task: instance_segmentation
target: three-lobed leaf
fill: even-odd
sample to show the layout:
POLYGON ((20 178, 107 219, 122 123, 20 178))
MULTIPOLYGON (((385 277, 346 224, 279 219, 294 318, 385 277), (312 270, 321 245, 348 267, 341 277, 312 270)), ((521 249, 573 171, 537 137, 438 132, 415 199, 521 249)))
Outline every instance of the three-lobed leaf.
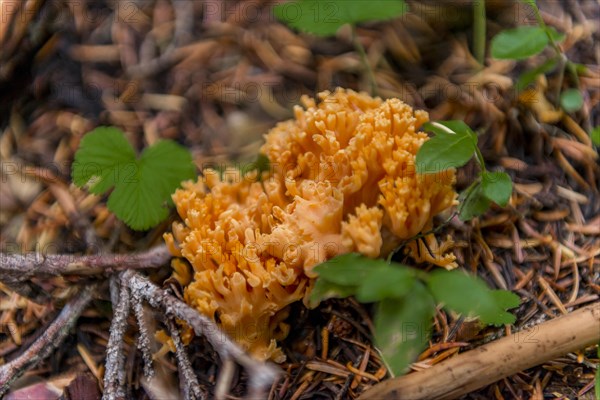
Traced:
POLYGON ((380 350, 386 364, 394 375, 401 375, 406 369, 410 363, 414 361, 427 344, 430 334, 432 319, 435 312, 435 304, 431 295, 422 283, 416 282, 406 296, 400 299, 385 299, 378 304, 374 319, 375 337, 375 344, 380 350))
POLYGON ((510 292, 499 290, 489 290, 482 280, 457 271, 437 271, 424 278, 413 270, 403 265, 390 265, 383 260, 371 259, 355 253, 342 255, 318 265, 314 269, 319 275, 311 294, 309 304, 313 308, 323 299, 355 295, 360 302, 378 302, 374 316, 375 342, 392 374, 400 375, 425 347, 430 336, 431 323, 435 310, 436 301, 444 303, 447 308, 461 313, 478 315, 483 323, 502 324, 511 324, 516 318, 505 310, 519 306, 519 298, 510 292))
POLYGON ((515 319, 513 315, 504 310, 516 307, 519 303, 519 298, 512 293, 505 291, 491 291, 482 280, 459 271, 451 271, 439 270, 433 272, 429 275, 427 283, 430 290, 437 302, 443 303, 445 307, 458 313, 478 315, 483 323, 497 325, 514 323, 515 319))
POLYGON ((72 169, 72 178, 74 183, 80 187, 87 185, 90 192, 99 195, 104 193, 113 186, 131 181, 137 168, 135 151, 119 129, 112 127, 98 127, 83 137, 74 158, 72 169))
POLYGON ((508 202, 512 193, 512 181, 509 175, 504 172, 490 172, 484 171, 482 174, 482 178, 481 189, 484 196, 489 200, 494 202, 500 206, 504 207, 508 202))
POLYGON ((92 193, 102 194, 114 187, 107 203, 108 208, 120 219, 134 230, 145 230, 161 222, 169 213, 167 205, 171 203, 170 196, 183 180, 195 177, 195 168, 189 151, 172 141, 160 141, 144 150, 140 158, 136 158, 134 150, 119 129, 110 127, 100 127, 86 134, 81 141, 80 147, 76 154, 72 169, 74 183, 80 187, 87 185, 92 193))
POLYGON ((407 7, 403 0, 332 0, 328 1, 310 0, 297 0, 276 5, 273 10, 275 16, 287 25, 300 31, 322 36, 333 36, 340 27, 346 24, 355 24, 361 22, 387 20, 402 15, 407 11, 407 7))
POLYGON ((476 149, 477 143, 477 137, 469 127, 462 121, 443 121, 445 122, 425 123, 423 129, 435 133, 435 136, 426 141, 419 150, 416 157, 416 171, 421 174, 428 173, 433 173, 465 165, 473 155, 476 149))
POLYGON ((491 53, 494 58, 499 59, 507 59, 522 60, 539 53, 547 46, 549 39, 545 28, 538 26, 522 26, 502 31, 493 38, 491 42, 491 53))

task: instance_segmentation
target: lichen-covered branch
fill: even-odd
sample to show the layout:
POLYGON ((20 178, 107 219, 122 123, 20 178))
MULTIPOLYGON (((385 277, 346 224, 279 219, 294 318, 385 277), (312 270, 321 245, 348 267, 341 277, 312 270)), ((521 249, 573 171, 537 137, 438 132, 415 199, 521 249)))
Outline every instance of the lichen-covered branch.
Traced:
POLYGON ((254 396, 258 396, 269 388, 280 372, 273 364, 257 361, 249 356, 236 344, 209 318, 203 315, 180 300, 161 289, 146 278, 132 270, 123 272, 122 281, 128 286, 131 291, 136 293, 148 301, 151 306, 164 310, 166 314, 186 321, 194 330, 196 335, 205 337, 223 360, 232 358, 246 370, 249 376, 249 392, 254 396))
POLYGON ((124 334, 127 327, 127 320, 130 310, 130 297, 129 288, 121 281, 118 303, 114 309, 113 319, 111 323, 109 340, 106 352, 106 359, 104 379, 104 394, 103 399, 108 400, 114 400, 124 398, 125 394, 124 389, 125 378, 123 346, 124 338, 124 334))
POLYGON ((171 338, 175 347, 175 352, 180 380, 180 386, 183 397, 184 400, 204 400, 208 398, 205 390, 201 387, 193 370, 182 341, 180 337, 178 329, 172 317, 167 317, 165 322, 171 338))
POLYGON ((162 266, 170 260, 171 256, 165 245, 159 245, 147 251, 135 254, 105 254, 83 255, 31 253, 25 254, 18 254, 0 253, 0 272, 1 280, 11 283, 25 281, 35 276, 49 275, 53 276, 73 274, 80 275, 94 275, 109 274, 113 272, 128 269, 137 269, 156 268, 162 266))
POLYGON ((83 288, 80 293, 68 302, 56 318, 44 332, 19 356, 15 359, 0 367, 0 398, 8 389, 10 384, 22 374, 29 369, 33 367, 52 353, 53 350, 61 344, 87 305, 94 295, 97 285, 90 285, 83 288))
POLYGON ((152 353, 150 347, 150 341, 148 329, 144 314, 144 309, 141 296, 136 292, 131 292, 131 298, 132 306, 136 320, 138 324, 138 330, 139 334, 137 344, 137 348, 141 351, 144 365, 144 375, 148 378, 154 377, 155 372, 152 365, 152 353))

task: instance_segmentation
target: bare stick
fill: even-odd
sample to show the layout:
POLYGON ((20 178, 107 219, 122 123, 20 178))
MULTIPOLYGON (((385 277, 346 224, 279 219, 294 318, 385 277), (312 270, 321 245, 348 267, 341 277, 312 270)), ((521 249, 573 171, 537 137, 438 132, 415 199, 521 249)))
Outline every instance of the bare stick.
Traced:
POLYGON ((132 270, 123 272, 123 279, 132 291, 137 293, 148 301, 154 308, 162 308, 167 315, 172 315, 187 322, 194 330, 196 335, 205 337, 217 352, 223 361, 232 358, 238 363, 245 368, 249 376, 249 386, 251 394, 265 393, 280 373, 279 369, 272 364, 260 362, 250 357, 236 344, 209 318, 203 315, 185 303, 161 289, 146 278, 132 270))
POLYGON ((224 400, 227 398, 227 394, 230 390, 233 377, 236 371, 236 365, 233 359, 229 358, 223 360, 222 366, 215 386, 215 400, 224 400))
POLYGON ((121 280, 121 285, 119 293, 119 299, 114 311, 110 329, 110 334, 106 352, 106 359, 104 379, 104 391, 103 400, 115 400, 125 397, 124 387, 125 381, 124 358, 123 350, 124 334, 127 327, 127 320, 130 310, 130 296, 129 289, 121 280))
POLYGON ((180 378, 180 385, 184 400, 204 400, 208 398, 206 391, 200 385, 194 372, 180 337, 178 329, 172 317, 166 317, 166 323, 167 327, 174 344, 176 352, 175 352, 180 378))
POLYGON ((423 400, 428 399, 454 399, 506 377, 544 362, 599 342, 600 338, 600 301, 568 314, 482 346, 442 362, 428 369, 382 382, 362 394, 358 400, 379 399, 423 400))
POLYGON ((0 397, 7 391, 11 383, 27 370, 33 367, 52 353, 53 350, 60 345, 69 333, 78 318, 94 295, 97 285, 90 285, 83 288, 79 294, 68 302, 56 318, 50 325, 35 341, 32 345, 17 358, 0 367, 0 397))
POLYGON ((155 372, 152 363, 152 353, 150 347, 150 342, 148 328, 145 317, 144 309, 141 296, 135 292, 131 292, 131 299, 134 313, 138 326, 139 334, 137 344, 137 346, 141 353, 144 365, 144 374, 148 379, 154 377, 155 372))
POLYGON ((102 254, 88 255, 52 254, 46 255, 42 253, 16 254, 0 253, 0 274, 2 281, 15 282, 23 282, 34 276, 45 275, 66 275, 70 274, 85 275, 92 275, 109 274, 113 272, 128 269, 158 268, 170 260, 171 256, 165 245, 159 245, 145 252, 134 254, 102 254))

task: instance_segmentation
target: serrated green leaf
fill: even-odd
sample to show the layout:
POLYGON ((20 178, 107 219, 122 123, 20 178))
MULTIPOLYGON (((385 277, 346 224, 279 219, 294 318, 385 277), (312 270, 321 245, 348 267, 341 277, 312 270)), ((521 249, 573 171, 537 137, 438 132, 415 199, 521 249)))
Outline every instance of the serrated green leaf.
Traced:
POLYGON ((387 298, 402 298, 413 287, 415 280, 415 276, 410 268, 402 265, 394 264, 393 266, 389 265, 384 268, 376 268, 372 269, 358 288, 356 293, 356 297, 358 301, 365 303, 380 301, 387 298))
POLYGON ((515 294, 509 291, 505 290, 491 290, 490 293, 494 299, 498 307, 502 309, 502 310, 506 310, 518 307, 520 304, 520 298, 515 294))
POLYGON ((534 26, 521 26, 516 28, 505 30, 501 32, 492 39, 491 46, 491 53, 494 58, 499 59, 510 59, 519 60, 524 59, 539 53, 548 45, 548 36, 544 27, 534 26))
POLYGON ((191 154, 187 149, 176 143, 170 140, 160 140, 144 150, 139 160, 142 172, 141 173, 154 181, 148 183, 162 198, 167 200, 169 204, 172 204, 171 195, 182 181, 195 178, 195 168, 191 154))
POLYGON ((379 259, 372 259, 357 253, 348 253, 333 258, 318 265, 313 269, 319 276, 319 278, 338 285, 351 286, 360 286, 368 276, 372 273, 374 269, 381 268, 390 268, 386 261, 379 259))
POLYGON ((386 364, 394 375, 399 375, 405 372, 410 363, 414 361, 427 344, 430 335, 432 319, 435 311, 435 306, 433 299, 421 282, 416 282, 411 291, 402 299, 386 299, 379 303, 374 317, 375 337, 375 342, 382 354, 386 364))
POLYGON ((107 204, 108 208, 120 219, 134 230, 145 230, 157 224, 167 216, 169 211, 167 205, 171 202, 170 196, 183 180, 194 178, 195 170, 190 153, 183 147, 171 141, 160 141, 145 150, 137 160, 133 149, 121 131, 115 128, 98 128, 83 137, 80 149, 76 152, 73 167, 73 182, 81 187, 91 180, 96 182, 89 187, 92 193, 101 194, 114 187, 107 204))
POLYGON ((318 277, 315 282, 315 284, 310 294, 309 301, 309 307, 314 308, 322 301, 331 298, 343 298, 351 296, 355 294, 357 290, 356 286, 339 285, 318 277))
POLYGON ((515 89, 518 91, 522 91, 524 89, 529 85, 534 82, 537 76, 551 72, 556 66, 558 62, 558 58, 553 58, 530 70, 526 71, 520 75, 515 85, 515 89))
POLYGON ((583 99, 582 95, 580 91, 576 89, 567 89, 561 93, 560 100, 561 105, 564 110, 568 112, 572 112, 580 110, 583 105, 583 99))
POLYGON ((473 187, 465 197, 460 207, 459 218, 462 221, 467 221, 473 218, 481 215, 487 211, 491 203, 491 202, 483 193, 482 184, 478 184, 473 187))
POLYGON ((477 140, 476 136, 468 126, 462 121, 446 121, 440 122, 424 124, 423 129, 430 131, 436 134, 422 145, 417 154, 416 159, 416 168, 418 174, 433 173, 462 166, 468 162, 475 152, 477 140))
POLYGON ((72 180, 80 188, 88 184, 90 193, 101 195, 116 184, 130 179, 132 171, 136 169, 136 153, 125 137, 122 131, 116 128, 102 126, 91 131, 83 137, 74 158, 72 166, 72 180))
POLYGON ((512 181, 509 175, 503 172, 490 172, 484 171, 482 175, 482 188, 483 194, 487 199, 492 201, 502 207, 506 206, 512 193, 512 181))
POLYGON ((474 276, 468 275, 460 271, 452 271, 438 270, 430 274, 427 281, 428 286, 436 300, 441 303, 447 308, 456 312, 467 315, 471 314, 478 316, 484 323, 497 325, 514 323, 515 319, 514 315, 504 311, 518 304, 514 297, 502 291, 491 291, 482 280, 474 276))
POLYGON ((298 0, 280 4, 274 7, 273 11, 277 19, 300 31, 314 34, 320 36, 333 36, 343 24, 354 24, 366 21, 379 21, 391 19, 403 14, 408 10, 403 0, 375 0, 371 1, 359 0, 333 0, 329 1, 309 0, 298 0))
POLYGON ((590 136, 592 141, 596 146, 600 146, 600 126, 595 126, 597 127, 593 128, 590 134, 590 136))

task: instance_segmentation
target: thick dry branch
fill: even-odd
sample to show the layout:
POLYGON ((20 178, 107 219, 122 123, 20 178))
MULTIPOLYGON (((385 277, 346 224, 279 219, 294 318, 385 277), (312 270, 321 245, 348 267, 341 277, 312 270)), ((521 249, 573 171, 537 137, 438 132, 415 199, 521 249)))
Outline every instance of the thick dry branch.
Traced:
POLYGON ((400 399, 404 400, 447 399, 454 399, 506 377, 568 353, 599 342, 600 338, 600 301, 566 315, 522 331, 459 355, 425 370, 382 382, 362 394, 358 399, 400 399))
POLYGON ((275 366, 269 363, 260 362, 250 357, 236 344, 209 318, 205 316, 167 292, 161 289, 146 278, 132 270, 124 271, 122 282, 126 282, 132 292, 137 293, 149 302, 155 308, 163 309, 167 314, 186 321, 194 330, 196 335, 205 337, 218 353, 222 360, 233 359, 247 370, 249 377, 249 392, 253 395, 263 392, 270 387, 280 372, 275 366))
POLYGON ((91 285, 83 288, 78 295, 65 305, 57 317, 33 344, 17 358, 0 367, 0 398, 8 389, 10 384, 28 369, 33 367, 52 353, 53 350, 61 344, 78 318, 94 295, 96 285, 91 285))
POLYGON ((169 261, 171 256, 165 245, 161 245, 144 252, 133 254, 98 254, 90 255, 50 254, 46 255, 42 253, 16 254, 0 253, 0 274, 2 281, 15 282, 23 282, 34 276, 45 275, 53 276, 74 274, 81 275, 91 275, 108 274, 116 271, 128 269, 143 269, 160 267, 169 261))

